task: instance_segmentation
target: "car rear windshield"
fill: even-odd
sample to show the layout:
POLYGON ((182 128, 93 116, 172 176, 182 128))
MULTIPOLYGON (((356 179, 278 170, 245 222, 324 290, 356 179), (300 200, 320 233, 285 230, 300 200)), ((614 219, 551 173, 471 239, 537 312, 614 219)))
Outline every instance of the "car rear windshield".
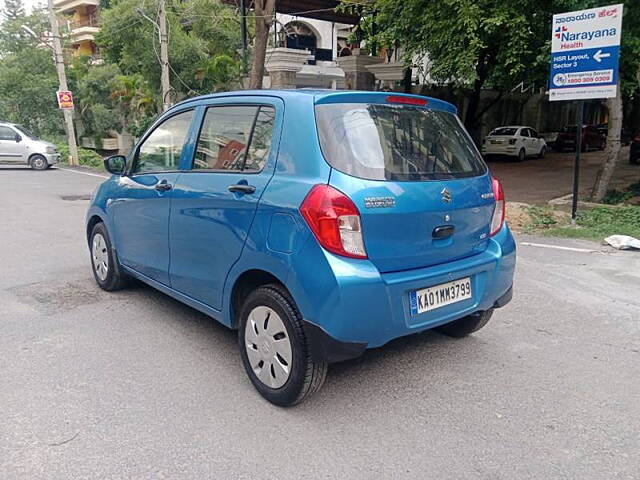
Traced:
POLYGON ((514 128, 505 127, 501 128, 498 128, 492 131, 489 135, 492 136, 512 136, 516 135, 517 129, 518 128, 514 128))
POLYGON ((418 181, 478 176, 486 172, 486 168, 475 146, 456 115, 447 112, 407 106, 355 103, 316 105, 316 115, 320 144, 324 157, 331 166, 347 174, 364 179, 377 180, 418 181))

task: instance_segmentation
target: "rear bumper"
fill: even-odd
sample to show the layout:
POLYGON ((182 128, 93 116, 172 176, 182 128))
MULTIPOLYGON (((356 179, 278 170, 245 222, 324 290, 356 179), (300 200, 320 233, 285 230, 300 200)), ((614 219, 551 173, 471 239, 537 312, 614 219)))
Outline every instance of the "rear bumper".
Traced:
POLYGON ((503 306, 511 299, 513 278, 515 266, 515 241, 506 225, 499 233, 489 240, 485 251, 473 256, 439 265, 399 272, 381 274, 369 261, 347 259, 332 255, 320 249, 312 238, 298 255, 287 283, 306 321, 320 329, 335 341, 341 343, 364 345, 368 348, 378 347, 396 338, 436 327, 473 313, 503 306), (411 291, 466 277, 471 277, 473 297, 435 310, 411 316, 409 297, 411 291))
POLYGON ((517 156, 519 151, 516 145, 503 144, 501 145, 483 144, 481 148, 482 155, 498 155, 517 156))

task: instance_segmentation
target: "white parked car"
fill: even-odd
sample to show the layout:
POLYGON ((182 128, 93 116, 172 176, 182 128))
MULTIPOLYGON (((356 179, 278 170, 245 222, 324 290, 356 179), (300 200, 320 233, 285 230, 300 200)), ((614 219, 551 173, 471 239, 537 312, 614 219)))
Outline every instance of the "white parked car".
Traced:
POLYGON ((547 150, 547 146, 545 141, 533 128, 525 126, 505 126, 494 129, 483 140, 481 149, 483 156, 504 155, 514 157, 519 161, 523 161, 527 157, 536 157, 541 158, 545 156, 547 150))
POLYGON ((48 168, 59 161, 60 156, 55 145, 37 138, 22 126, 4 122, 0 122, 0 164, 26 164, 37 170, 44 170, 48 168))

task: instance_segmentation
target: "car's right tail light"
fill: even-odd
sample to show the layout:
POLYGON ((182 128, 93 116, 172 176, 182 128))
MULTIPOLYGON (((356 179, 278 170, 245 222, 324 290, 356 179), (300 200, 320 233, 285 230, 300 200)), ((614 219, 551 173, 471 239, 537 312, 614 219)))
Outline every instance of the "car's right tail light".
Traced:
POLYGON ((504 224, 506 212, 506 202, 502 186, 499 180, 494 178, 492 181, 492 186, 495 203, 495 206, 491 223, 490 237, 498 233, 504 224))
POLYGON ((513 138, 509 140, 509 145, 515 145, 517 140, 514 138, 513 138))
POLYGON ((367 258, 363 240, 360 216, 358 209, 349 197, 331 186, 324 184, 320 184, 313 187, 302 203, 300 211, 321 246, 330 252, 347 257, 363 259, 367 258))

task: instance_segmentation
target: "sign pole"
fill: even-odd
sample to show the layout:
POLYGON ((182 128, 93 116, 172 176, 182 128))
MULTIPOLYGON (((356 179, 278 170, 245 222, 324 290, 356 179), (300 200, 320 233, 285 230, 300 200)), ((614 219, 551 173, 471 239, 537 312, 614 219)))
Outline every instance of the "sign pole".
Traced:
POLYGON ((574 164, 573 189, 572 204, 571 216, 573 225, 575 225, 577 215, 577 211, 579 191, 579 182, 580 164, 582 144, 583 116, 584 104, 584 100, 578 100, 576 103, 576 141, 575 139, 576 150, 574 164))
MULTIPOLYGON (((53 0, 48 0, 48 10, 51 27, 54 56, 59 82, 59 91, 68 91, 65 69, 63 53, 61 45, 58 25, 58 21, 55 14, 53 4, 53 0)), ((67 136, 70 157, 69 161, 70 165, 79 165, 79 159, 74 127, 73 122, 73 112, 66 107, 63 111, 67 136)))

